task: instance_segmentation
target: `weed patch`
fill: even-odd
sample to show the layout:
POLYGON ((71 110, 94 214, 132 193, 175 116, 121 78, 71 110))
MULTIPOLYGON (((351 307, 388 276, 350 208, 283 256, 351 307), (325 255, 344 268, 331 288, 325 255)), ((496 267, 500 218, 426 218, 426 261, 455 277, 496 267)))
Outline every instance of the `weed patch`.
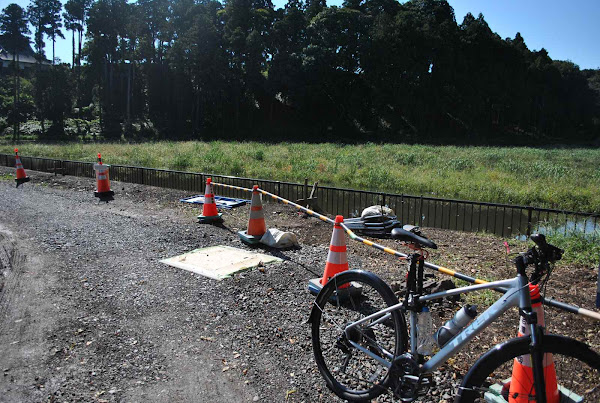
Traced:
MULTIPOLYGON (((75 160, 93 162, 100 151, 107 163, 269 179, 302 183, 305 178, 326 185, 382 192, 424 195, 478 201, 504 203, 578 211, 599 212, 600 208, 600 170, 597 163, 600 159, 600 149, 555 149, 480 147, 434 146, 395 144, 362 144, 358 145, 290 143, 227 142, 223 141, 203 142, 164 142, 137 144, 106 143, 92 144, 71 143, 58 145, 26 144, 20 147, 23 155, 75 160)), ((0 145, 0 152, 12 154, 13 145, 0 145)))

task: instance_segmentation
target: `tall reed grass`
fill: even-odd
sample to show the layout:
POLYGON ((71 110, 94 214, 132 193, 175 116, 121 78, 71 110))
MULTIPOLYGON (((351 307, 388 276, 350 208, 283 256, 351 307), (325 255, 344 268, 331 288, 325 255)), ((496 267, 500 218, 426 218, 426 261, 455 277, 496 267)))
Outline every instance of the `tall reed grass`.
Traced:
MULTIPOLYGON (((57 145, 27 144, 20 147, 21 155, 40 156, 93 162, 97 153, 101 152, 106 163, 140 166, 300 182, 306 178, 324 185, 390 192, 534 206, 596 212, 600 212, 600 149, 550 149, 528 148, 472 147, 387 144, 362 144, 358 145, 289 143, 268 144, 255 142, 161 142, 137 144, 75 144, 57 145)), ((12 153, 13 146, 1 145, 0 152, 12 153)))

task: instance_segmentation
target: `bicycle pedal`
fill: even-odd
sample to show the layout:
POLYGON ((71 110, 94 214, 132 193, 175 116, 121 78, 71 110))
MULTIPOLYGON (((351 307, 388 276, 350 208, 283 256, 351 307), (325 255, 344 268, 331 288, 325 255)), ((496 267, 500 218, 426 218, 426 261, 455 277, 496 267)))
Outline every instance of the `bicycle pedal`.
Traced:
POLYGON ((423 374, 420 379, 419 386, 419 395, 427 394, 429 389, 429 388, 437 386, 436 382, 434 381, 433 376, 432 374, 423 374))
POLYGON ((420 377, 420 378, 418 382, 418 386, 416 390, 416 396, 425 396, 429 394, 431 388, 436 386, 436 384, 431 374, 425 374, 420 377))

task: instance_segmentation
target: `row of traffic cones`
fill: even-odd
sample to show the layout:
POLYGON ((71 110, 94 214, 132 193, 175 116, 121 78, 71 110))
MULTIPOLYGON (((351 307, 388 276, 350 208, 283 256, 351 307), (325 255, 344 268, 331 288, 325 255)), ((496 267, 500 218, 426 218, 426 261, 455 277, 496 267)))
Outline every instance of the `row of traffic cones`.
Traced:
MULTIPOLYGON (((102 163, 101 154, 98 152, 98 162, 93 166, 96 173, 97 184, 97 188, 94 192, 94 196, 99 198, 99 200, 107 202, 114 199, 113 197, 114 193, 110 188, 109 175, 108 171, 110 165, 106 165, 102 163)), ((14 149, 15 155, 16 176, 15 180, 17 188, 24 183, 29 182, 30 180, 25 171, 17 148, 14 149)))
MULTIPOLYGON (((239 237, 244 243, 252 245, 257 244, 266 232, 266 227, 262 205, 262 199, 257 184, 252 188, 252 194, 250 212, 250 216, 247 230, 238 232, 239 237)), ((218 223, 223 221, 222 214, 218 212, 212 187, 212 178, 207 178, 203 205, 202 214, 198 216, 198 222, 203 223, 218 223)))

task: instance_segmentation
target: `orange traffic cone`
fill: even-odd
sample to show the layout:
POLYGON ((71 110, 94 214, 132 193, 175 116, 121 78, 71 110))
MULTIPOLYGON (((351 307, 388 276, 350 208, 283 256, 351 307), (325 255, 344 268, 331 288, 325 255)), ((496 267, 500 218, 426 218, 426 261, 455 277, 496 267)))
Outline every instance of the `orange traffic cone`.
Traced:
MULTIPOLYGON (((341 225, 344 220, 342 215, 336 216, 326 264, 323 277, 320 279, 311 279, 308 285, 308 289, 311 293, 316 294, 323 288, 332 277, 339 273, 349 270, 349 266, 347 258, 347 251, 345 233, 341 225)), ((337 287, 337 297, 346 297, 356 293, 360 293, 360 289, 354 284, 344 284, 337 287), (344 294, 339 294, 342 289, 344 294)))
MULTIPOLYGON (((509 388, 508 399, 508 403, 521 403, 530 402, 535 393, 532 364, 530 355, 516 357, 514 361, 512 375, 509 388)), ((560 399, 552 353, 546 353, 543 358, 544 376, 545 380, 546 398, 546 403, 558 403, 560 399)), ((532 309, 536 312, 538 324, 545 327, 544 315, 539 286, 529 284, 532 304, 532 309)), ((519 326, 518 337, 525 336, 530 334, 529 326, 523 317, 521 317, 519 326)))
POLYGON ((96 171, 97 187, 96 191, 94 192, 94 196, 99 198, 100 201, 104 201, 108 203, 108 201, 113 200, 114 192, 110 189, 109 176, 109 169, 110 165, 104 165, 102 162, 100 153, 98 153, 98 163, 94 164, 94 170, 96 171))
POLYGON ((205 223, 218 222, 222 221, 222 214, 218 212, 212 188, 212 179, 207 177, 205 192, 202 214, 198 216, 198 223, 205 223))
POLYGON ((266 227, 264 218, 264 214, 262 206, 261 195, 258 190, 258 186, 254 184, 251 201, 250 216, 247 231, 239 231, 238 234, 240 238, 244 243, 251 244, 257 244, 266 232, 266 227))
POLYGON ((16 182, 16 186, 18 189, 18 186, 26 182, 30 181, 30 179, 26 174, 24 169, 19 155, 18 154, 18 149, 16 148, 14 149, 15 153, 16 178, 15 180, 16 182))

